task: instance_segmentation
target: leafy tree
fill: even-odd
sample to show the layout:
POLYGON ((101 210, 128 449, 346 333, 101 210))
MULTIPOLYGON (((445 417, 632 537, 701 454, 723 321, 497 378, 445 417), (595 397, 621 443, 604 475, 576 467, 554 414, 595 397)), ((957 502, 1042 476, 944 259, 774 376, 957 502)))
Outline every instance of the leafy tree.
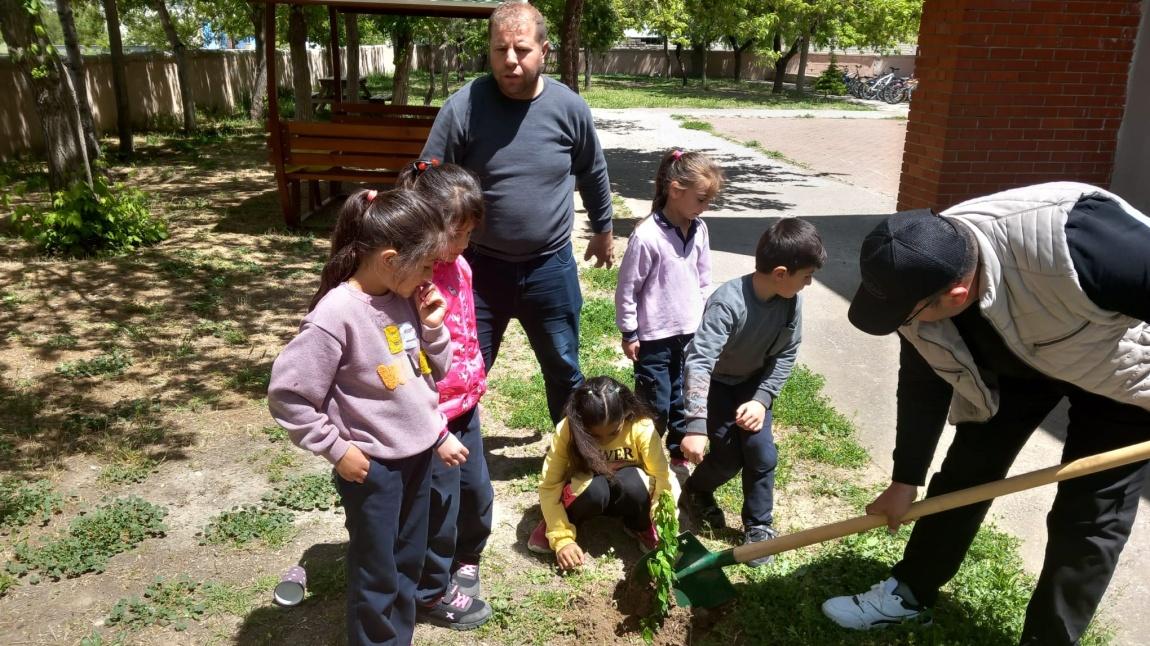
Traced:
POLYGON ((664 76, 670 79, 672 67, 670 52, 670 45, 676 45, 676 55, 684 85, 688 84, 685 69, 679 56, 683 47, 687 42, 685 35, 688 18, 683 0, 624 0, 623 10, 633 23, 661 37, 663 42, 665 62, 666 66, 664 76))
POLYGON ((54 191, 65 190, 77 182, 92 185, 92 178, 83 140, 75 96, 65 70, 40 16, 41 4, 38 0, 0 0, 0 33, 9 50, 9 56, 23 75, 35 102, 47 150, 50 188, 54 191))
MULTIPOLYGON (((625 28, 629 25, 638 23, 627 12, 622 0, 584 0, 582 20, 579 25, 579 43, 583 50, 584 62, 584 88, 590 88, 592 54, 601 54, 606 52, 623 38, 625 28)), ((566 5, 563 0, 542 0, 535 3, 548 22, 554 32, 562 29, 566 5)))

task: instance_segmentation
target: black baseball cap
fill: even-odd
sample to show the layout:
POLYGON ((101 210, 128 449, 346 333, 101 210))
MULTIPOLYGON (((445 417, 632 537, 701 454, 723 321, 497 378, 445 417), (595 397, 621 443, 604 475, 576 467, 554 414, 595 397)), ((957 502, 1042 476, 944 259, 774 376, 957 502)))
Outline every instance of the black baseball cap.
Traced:
POLYGON ((919 301, 938 293, 961 277, 967 251, 965 238, 952 222, 935 214, 929 208, 895 213, 878 224, 864 239, 860 253, 860 269, 862 282, 849 306, 848 318, 855 327, 869 334, 882 336, 895 331, 912 313, 919 301))

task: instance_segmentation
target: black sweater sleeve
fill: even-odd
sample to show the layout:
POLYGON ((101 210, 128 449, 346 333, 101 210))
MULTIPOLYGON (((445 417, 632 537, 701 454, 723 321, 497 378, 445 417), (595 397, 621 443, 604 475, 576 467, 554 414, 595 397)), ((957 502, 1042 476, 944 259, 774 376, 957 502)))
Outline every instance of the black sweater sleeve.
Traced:
POLYGON ((1080 200, 1068 215, 1066 234, 1071 257, 1082 289, 1093 303, 1104 309, 1121 313, 1143 321, 1150 321, 1150 225, 1125 211, 1118 202, 1099 196, 1089 196, 1080 200))
POLYGON ((893 481, 918 486, 923 485, 937 445, 945 425, 952 394, 952 387, 934 372, 913 346, 900 334, 900 361, 897 392, 897 410, 896 443, 893 455, 893 481))

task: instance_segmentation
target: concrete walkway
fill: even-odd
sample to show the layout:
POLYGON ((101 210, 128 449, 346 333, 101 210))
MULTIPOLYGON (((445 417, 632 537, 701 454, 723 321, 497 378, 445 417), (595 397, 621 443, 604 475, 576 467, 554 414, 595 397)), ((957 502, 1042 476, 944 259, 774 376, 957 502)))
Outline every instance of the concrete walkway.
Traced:
MULTIPOLYGON (((846 309, 858 284, 857 255, 863 236, 896 205, 893 194, 839 181, 819 167, 832 163, 855 165, 874 162, 860 146, 862 158, 842 158, 848 153, 828 151, 825 160, 803 160, 809 169, 784 164, 753 150, 704 132, 679 128, 671 113, 701 115, 708 111, 595 109, 595 117, 614 187, 636 215, 647 213, 653 189, 652 179, 663 151, 672 146, 708 152, 722 164, 729 180, 713 210, 705 215, 712 237, 716 283, 753 270, 753 247, 764 228, 778 216, 800 216, 812 220, 820 229, 830 257, 827 266, 815 276, 815 283, 805 291, 804 334, 799 360, 827 378, 826 392, 837 408, 856 422, 861 441, 882 473, 889 473, 894 436, 897 341, 894 336, 876 338, 857 331, 846 320, 846 309)), ((1101 620, 1115 630, 1117 645, 1145 644, 1150 633, 1150 614, 1144 610, 1150 583, 1150 487, 1141 501, 1140 517, 1103 604, 1101 620)), ((1031 573, 1039 569, 1045 544, 1045 515, 1053 498, 1053 486, 995 501, 990 518, 1022 540, 1022 557, 1031 573)), ((1012 474, 1058 464, 1066 411, 1058 410, 1047 420, 1016 461, 1012 474)), ((783 143, 779 130, 770 138, 755 138, 770 149, 811 146, 809 139, 783 143)), ((817 117, 803 120, 817 125, 840 116, 808 111, 817 117)), ((938 449, 936 469, 954 429, 949 429, 938 449)), ((619 227, 616 235, 623 238, 631 232, 619 227)), ((851 130, 846 128, 838 138, 849 138, 851 130)), ((721 111, 723 117, 734 116, 732 111, 721 111)), ((900 163, 887 156, 885 164, 900 163)))

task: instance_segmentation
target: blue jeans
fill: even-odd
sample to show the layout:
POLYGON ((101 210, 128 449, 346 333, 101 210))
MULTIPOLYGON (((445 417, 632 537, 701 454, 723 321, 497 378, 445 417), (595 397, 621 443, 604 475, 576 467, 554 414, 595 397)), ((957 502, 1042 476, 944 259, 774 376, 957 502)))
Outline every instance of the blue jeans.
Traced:
POLYGON ((773 488, 777 463, 777 449, 773 440, 770 408, 766 411, 762 428, 757 432, 745 431, 734 422, 738 407, 752 399, 761 381, 760 377, 756 376, 736 385, 729 385, 711 380, 708 394, 708 435, 710 442, 709 452, 687 480, 684 487, 687 492, 712 493, 742 470, 742 487, 744 499, 741 515, 744 529, 773 525, 773 488))
POLYGON ((431 497, 427 555, 416 598, 422 605, 432 605, 447 592, 454 571, 460 563, 477 564, 491 532, 493 504, 493 490, 486 462, 480 430, 480 406, 475 407, 449 422, 447 427, 469 451, 467 461, 459 467, 448 467, 435 455, 432 459, 431 497))
POLYGON ((583 378, 579 365, 579 321, 582 299, 578 278, 578 267, 573 257, 572 249, 570 245, 553 254, 519 262, 500 260, 469 249, 465 256, 472 268, 478 338, 487 371, 491 371, 508 324, 512 318, 517 319, 523 327, 542 371, 550 417, 555 424, 563 417, 563 407, 571 391, 582 384, 583 378))
POLYGON ((412 642, 416 616, 415 595, 426 555, 432 449, 410 457, 392 460, 370 459, 369 471, 363 484, 335 478, 346 516, 345 524, 349 534, 347 561, 347 634, 349 646, 375 645, 406 646, 412 642))
POLYGON ((666 338, 640 342, 638 359, 634 364, 636 394, 651 408, 655 416, 656 431, 665 438, 666 446, 672 459, 683 459, 680 446, 686 425, 683 395, 683 375, 685 350, 694 335, 686 334, 666 338))

